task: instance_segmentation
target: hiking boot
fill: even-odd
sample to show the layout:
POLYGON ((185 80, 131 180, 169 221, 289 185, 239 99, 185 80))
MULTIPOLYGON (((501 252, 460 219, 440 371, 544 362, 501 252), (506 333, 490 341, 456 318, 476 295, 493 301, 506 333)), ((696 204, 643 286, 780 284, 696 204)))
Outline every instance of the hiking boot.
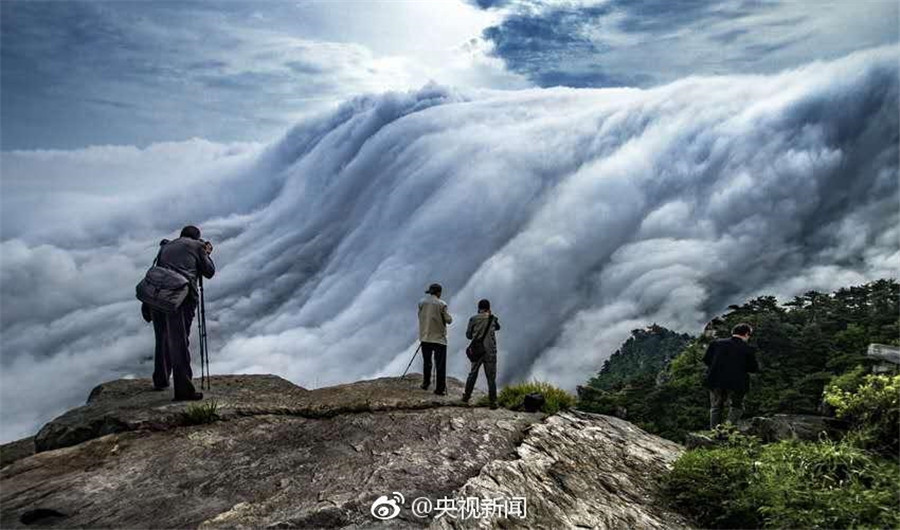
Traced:
POLYGON ((496 403, 491 403, 489 406, 489 407, 491 410, 495 410, 498 409, 498 404, 496 403))
POLYGON ((470 399, 470 396, 466 395, 463 395, 461 399, 462 403, 468 404, 470 399))
POLYGON ((439 396, 443 396, 447 395, 447 394, 446 390, 435 390, 434 394, 439 396))
POLYGON ((428 390, 430 385, 428 384, 423 383, 420 387, 423 390, 428 390))
POLYGON ((184 397, 175 397, 172 401, 198 401, 203 399, 203 393, 199 392, 193 393, 195 394, 184 397))

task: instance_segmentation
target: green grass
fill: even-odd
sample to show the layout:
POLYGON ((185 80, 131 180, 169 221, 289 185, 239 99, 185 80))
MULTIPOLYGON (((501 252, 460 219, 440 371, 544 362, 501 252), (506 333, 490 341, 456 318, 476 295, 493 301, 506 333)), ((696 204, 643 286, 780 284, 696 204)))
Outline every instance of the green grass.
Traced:
MULTIPOLYGON (((545 399, 545 403, 540 411, 547 414, 553 414, 561 410, 573 408, 576 402, 575 396, 549 383, 534 380, 534 381, 505 386, 498 394, 498 404, 502 407, 513 410, 521 410, 526 395, 532 393, 542 393, 545 399)), ((483 397, 478 401, 477 405, 488 405, 488 397, 483 397)))
POLYGON ((665 495, 672 507, 693 519, 701 528, 900 528, 900 512, 897 508, 900 474, 897 457, 900 398, 900 377, 865 375, 858 369, 836 378, 825 390, 825 398, 839 416, 850 422, 852 429, 840 442, 825 441, 805 442, 792 440, 766 444, 742 435, 727 425, 705 433, 717 441, 721 446, 687 451, 676 462, 664 480, 665 495))
POLYGON ((185 411, 181 413, 182 425, 195 425, 211 423, 219 419, 218 410, 218 404, 216 400, 210 400, 204 403, 189 405, 185 411))
POLYGON ((698 526, 706 528, 897 528, 900 524, 900 513, 896 508, 900 470, 892 461, 880 458, 848 443, 824 441, 818 442, 783 441, 774 444, 738 443, 722 447, 687 451, 676 461, 672 470, 664 479, 666 497, 675 509, 693 518, 698 526))

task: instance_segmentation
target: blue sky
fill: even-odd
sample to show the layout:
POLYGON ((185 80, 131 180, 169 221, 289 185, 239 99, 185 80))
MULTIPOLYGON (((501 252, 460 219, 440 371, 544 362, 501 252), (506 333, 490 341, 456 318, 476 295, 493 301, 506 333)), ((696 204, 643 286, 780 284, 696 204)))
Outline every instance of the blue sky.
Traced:
POLYGON ((60 148, 67 149, 106 144, 142 146, 197 137, 219 142, 272 140, 305 116, 326 110, 357 94, 419 88, 429 82, 464 88, 516 89, 535 86, 609 87, 624 86, 652 87, 692 75, 773 72, 898 40, 897 2, 891 1, 670 1, 666 0, 530 1, 451 0, 432 2, 346 2, 339 0, 316 2, 52 2, 5 0, 0 5, 3 38, 0 44, 0 128, 3 150, 60 148))

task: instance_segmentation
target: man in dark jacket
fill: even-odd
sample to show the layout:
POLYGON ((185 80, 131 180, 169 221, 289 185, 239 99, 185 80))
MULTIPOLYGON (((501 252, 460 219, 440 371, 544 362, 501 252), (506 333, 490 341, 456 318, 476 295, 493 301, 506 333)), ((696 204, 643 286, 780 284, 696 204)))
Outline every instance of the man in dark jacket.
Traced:
POLYGON ((188 279, 190 286, 189 294, 175 312, 167 313, 157 310, 152 310, 152 319, 155 335, 155 363, 153 377, 154 386, 158 391, 169 387, 169 376, 174 380, 174 400, 202 400, 203 394, 196 391, 192 383, 191 358, 189 348, 189 333, 199 298, 198 277, 212 278, 215 272, 215 267, 210 255, 213 249, 211 243, 200 240, 200 230, 194 226, 186 226, 182 230, 179 238, 162 244, 157 261, 158 266, 176 271, 188 279))
POLYGON ((743 323, 734 327, 730 338, 716 340, 710 344, 702 360, 708 367, 706 384, 710 392, 710 428, 712 429, 722 422, 722 416, 726 400, 729 404, 728 422, 735 424, 743 413, 742 402, 749 388, 749 373, 759 372, 759 368, 754 351, 747 343, 752 332, 750 324, 743 323))
POLYGON ((483 299, 478 302, 478 313, 470 318, 465 335, 470 341, 484 336, 483 342, 485 351, 484 357, 471 363, 471 368, 466 383, 464 394, 462 398, 463 402, 469 402, 479 371, 483 365, 488 387, 490 408, 497 409, 496 375, 497 367, 497 343, 495 333, 500 327, 497 317, 492 314, 489 300, 483 299))

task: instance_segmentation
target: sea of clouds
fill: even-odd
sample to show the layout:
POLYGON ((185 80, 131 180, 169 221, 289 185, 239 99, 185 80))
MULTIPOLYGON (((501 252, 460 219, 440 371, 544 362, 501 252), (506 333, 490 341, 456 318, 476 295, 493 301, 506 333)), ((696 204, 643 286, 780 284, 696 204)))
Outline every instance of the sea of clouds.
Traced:
POLYGON ((900 207, 898 200, 898 48, 891 46, 768 76, 691 77, 654 89, 539 89, 519 91, 458 91, 432 84, 414 92, 360 97, 327 114, 303 121, 273 145, 217 144, 201 140, 137 147, 96 147, 75 151, 11 151, 2 153, 2 242, 0 246, 0 424, 4 441, 31 434, 52 416, 83 402, 93 385, 122 376, 148 377, 152 369, 153 332, 141 319, 133 288, 151 262, 161 237, 173 238, 184 224, 197 224, 214 244, 218 274, 206 286, 212 373, 276 373, 308 388, 401 372, 412 355, 416 339, 416 304, 429 282, 440 281, 455 321, 450 327, 449 374, 461 378, 466 372, 464 329, 478 299, 490 298, 500 321, 500 382, 539 378, 570 388, 587 379, 634 329, 653 322, 693 334, 728 305, 762 293, 785 296, 897 276, 900 256, 900 207))

